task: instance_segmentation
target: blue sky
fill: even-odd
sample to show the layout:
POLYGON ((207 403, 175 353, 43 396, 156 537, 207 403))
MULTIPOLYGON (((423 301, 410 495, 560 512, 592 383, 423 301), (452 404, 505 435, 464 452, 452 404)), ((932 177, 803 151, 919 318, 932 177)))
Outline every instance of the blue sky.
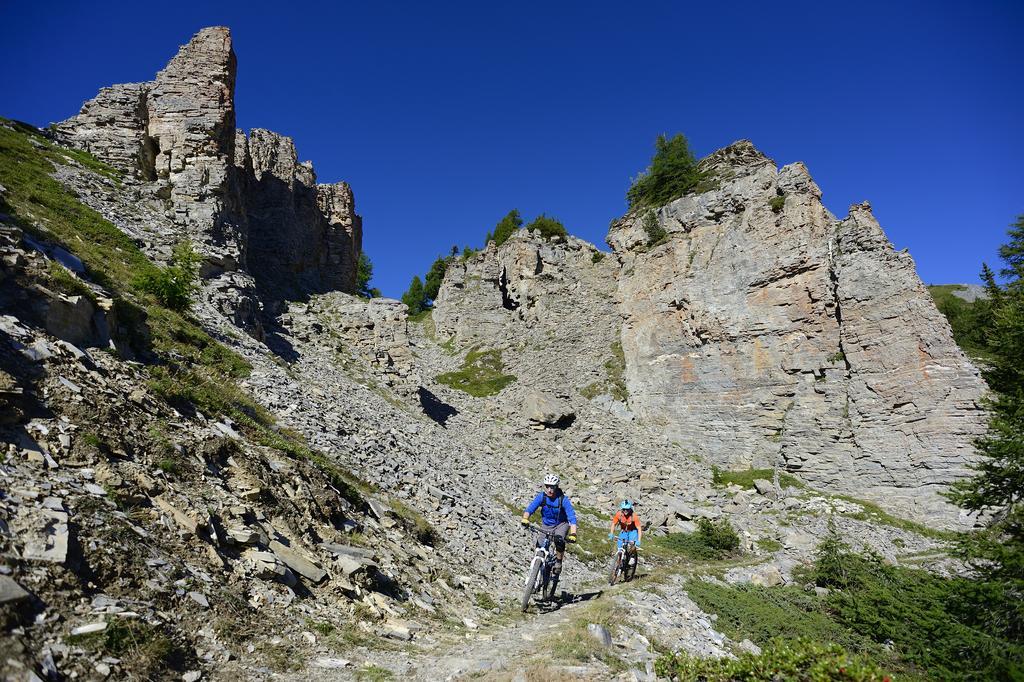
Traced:
POLYGON ((1024 2, 671 2, 639 2, 96 3, 0 3, 3 39, 0 43, 0 114, 41 125, 70 116, 103 85, 150 79, 198 29, 211 24, 231 26, 239 61, 237 104, 239 126, 268 128, 295 137, 301 158, 313 160, 321 181, 350 181, 365 225, 365 248, 375 262, 375 284, 394 297, 453 244, 479 246, 488 230, 513 206, 529 218, 541 212, 561 218, 571 232, 602 246, 609 221, 624 212, 628 181, 647 165, 657 133, 684 132, 699 155, 746 137, 781 165, 799 160, 806 162, 833 214, 845 215, 850 204, 867 199, 896 247, 909 249, 925 282, 974 282, 983 259, 993 263, 1008 224, 1024 210, 1024 56, 1019 36, 1024 2))

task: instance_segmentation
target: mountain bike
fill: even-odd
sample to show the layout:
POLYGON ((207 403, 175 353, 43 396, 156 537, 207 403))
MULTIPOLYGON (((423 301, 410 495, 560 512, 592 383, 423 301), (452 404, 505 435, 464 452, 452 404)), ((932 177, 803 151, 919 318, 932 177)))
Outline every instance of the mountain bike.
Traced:
POLYGON ((534 532, 542 536, 535 540, 535 552, 530 565, 524 587, 521 604, 523 613, 528 610, 531 597, 535 592, 540 592, 543 600, 548 601, 553 600, 559 576, 553 574, 553 570, 556 559, 554 533, 537 526, 531 525, 526 527, 528 531, 534 532))
POLYGON ((635 542, 628 542, 621 547, 617 548, 612 564, 609 577, 609 585, 615 585, 620 577, 627 582, 633 579, 636 572, 638 561, 638 552, 635 542))

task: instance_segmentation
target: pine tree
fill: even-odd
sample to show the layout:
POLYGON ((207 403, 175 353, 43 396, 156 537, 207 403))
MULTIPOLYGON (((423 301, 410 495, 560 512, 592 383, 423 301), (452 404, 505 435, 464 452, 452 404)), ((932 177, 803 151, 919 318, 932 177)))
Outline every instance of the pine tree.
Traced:
POLYGON ((437 297, 447 269, 447 259, 439 257, 433 263, 425 278, 424 291, 425 298, 432 304, 437 297))
POLYGON ((409 315, 415 315, 426 309, 427 305, 423 283, 419 276, 415 274, 408 289, 402 296, 401 301, 408 306, 409 315))
POLYGON ((373 298, 380 297, 381 293, 379 289, 375 288, 370 288, 369 284, 373 276, 373 265, 368 255, 362 251, 357 264, 356 281, 356 295, 366 298, 373 298))
POLYGON ((543 238, 550 240, 567 236, 567 232, 564 226, 558 219, 542 214, 532 221, 525 227, 529 231, 538 231, 543 238))
POLYGON ((697 162, 684 135, 678 134, 670 138, 663 134, 658 136, 655 143, 655 154, 652 158, 650 166, 634 180, 627 192, 627 199, 631 208, 639 206, 660 207, 696 188, 705 175, 698 170, 697 162))
POLYGON ((1009 231, 1010 241, 1000 249, 1000 256, 1008 266, 1002 271, 1009 281, 999 287, 987 266, 983 272, 988 286, 999 291, 993 305, 991 326, 986 336, 986 344, 992 355, 991 366, 983 373, 995 395, 989 402, 990 417, 988 433, 977 441, 976 446, 982 458, 975 468, 975 475, 954 485, 949 494, 951 499, 965 509, 986 514, 987 526, 981 531, 964 535, 958 544, 958 553, 974 565, 980 580, 978 594, 971 597, 979 619, 1015 641, 1024 639, 1024 268, 1024 219, 1023 215, 1009 231))
POLYGON ((517 230, 521 229, 523 225, 523 221, 519 212, 517 209, 513 209, 496 224, 493 234, 489 232, 485 244, 493 239, 497 247, 500 246, 512 236, 517 230))

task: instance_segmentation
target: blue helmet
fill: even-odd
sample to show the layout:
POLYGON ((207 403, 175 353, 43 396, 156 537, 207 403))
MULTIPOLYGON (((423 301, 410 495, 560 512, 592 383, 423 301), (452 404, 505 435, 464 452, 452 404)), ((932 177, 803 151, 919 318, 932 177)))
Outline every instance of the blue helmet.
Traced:
POLYGON ((628 499, 626 499, 621 502, 620 509, 623 510, 633 510, 633 503, 628 499))

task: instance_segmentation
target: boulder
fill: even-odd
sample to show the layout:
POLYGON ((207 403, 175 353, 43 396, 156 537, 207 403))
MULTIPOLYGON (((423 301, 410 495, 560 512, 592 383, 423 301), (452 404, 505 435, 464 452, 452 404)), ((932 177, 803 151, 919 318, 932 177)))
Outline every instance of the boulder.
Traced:
POLYGON ((575 419, 575 412, 565 402, 539 392, 530 392, 523 399, 522 412, 524 417, 532 423, 552 427, 565 427, 575 419))

